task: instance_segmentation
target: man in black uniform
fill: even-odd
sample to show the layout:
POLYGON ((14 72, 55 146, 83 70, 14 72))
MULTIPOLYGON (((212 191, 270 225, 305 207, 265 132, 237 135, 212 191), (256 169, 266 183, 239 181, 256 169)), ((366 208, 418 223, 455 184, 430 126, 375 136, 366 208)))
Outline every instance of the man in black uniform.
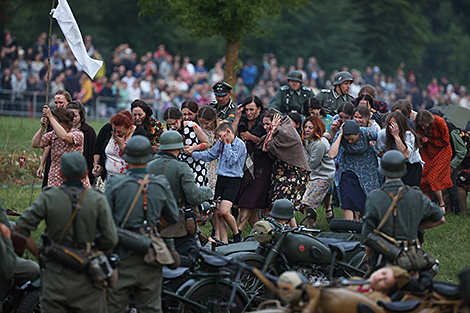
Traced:
POLYGON ((310 98, 315 96, 315 95, 311 88, 303 85, 303 75, 301 71, 296 70, 289 72, 287 80, 288 84, 283 86, 277 91, 275 95, 268 104, 269 109, 273 108, 279 111, 284 114, 287 114, 292 112, 296 112, 300 114, 308 115, 308 112, 302 112, 303 104, 306 100, 310 98))
POLYGON ((235 118, 236 108, 236 104, 231 100, 232 94, 232 86, 225 82, 219 82, 215 84, 212 87, 216 100, 211 102, 210 105, 212 107, 216 110, 218 118, 226 121, 232 124, 235 118))

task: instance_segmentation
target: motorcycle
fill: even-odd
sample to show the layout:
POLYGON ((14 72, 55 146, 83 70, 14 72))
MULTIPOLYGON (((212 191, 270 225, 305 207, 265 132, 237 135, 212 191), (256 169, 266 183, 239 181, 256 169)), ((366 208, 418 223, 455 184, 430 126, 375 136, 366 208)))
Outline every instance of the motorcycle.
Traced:
POLYGON ((15 281, 13 286, 8 292, 3 302, 3 312, 6 313, 41 313, 40 298, 40 292, 41 282, 39 278, 33 282, 28 280, 29 281, 15 281))
MULTIPOLYGON (((470 294, 468 283, 469 270, 467 270, 459 285, 443 282, 434 281, 424 290, 420 288, 416 290, 410 289, 398 291, 391 297, 392 301, 374 301, 362 293, 345 288, 348 284, 355 284, 354 281, 339 279, 326 284, 318 282, 314 284, 304 282, 297 286, 286 284, 279 284, 279 287, 269 283, 270 289, 288 304, 283 306, 278 300, 270 300, 261 304, 256 312, 261 313, 293 313, 297 312, 308 313, 320 312, 325 313, 333 312, 352 313, 389 313, 398 312, 421 313, 434 313, 441 312, 466 313, 470 312, 469 302, 470 294)), ((259 279, 266 280, 262 273, 258 272, 259 279)))
MULTIPOLYGON (((192 267, 181 267, 174 270, 164 267, 163 271, 162 306, 165 312, 175 313, 180 312, 188 313, 193 312, 244 312, 251 308, 251 300, 241 287, 237 280, 231 277, 232 272, 226 270, 229 260, 212 255, 207 251, 203 250, 199 250, 193 258, 194 261, 192 267)), ((239 278, 242 274, 240 268, 236 275, 239 278)))
MULTIPOLYGON (((347 276, 364 276, 366 268, 366 256, 364 247, 360 241, 348 241, 348 239, 357 238, 356 234, 341 233, 329 235, 317 236, 311 235, 322 233, 317 229, 311 229, 301 226, 294 228, 283 227, 269 230, 270 235, 267 239, 263 237, 264 241, 259 241, 256 250, 252 252, 243 251, 228 255, 236 260, 243 262, 248 266, 257 268, 264 272, 277 276, 286 271, 296 271, 307 277, 311 283, 318 281, 327 282, 334 277, 347 276)), ((242 276, 241 280, 247 293, 254 297, 253 308, 266 299, 274 298, 272 292, 254 275, 247 273, 242 276)))

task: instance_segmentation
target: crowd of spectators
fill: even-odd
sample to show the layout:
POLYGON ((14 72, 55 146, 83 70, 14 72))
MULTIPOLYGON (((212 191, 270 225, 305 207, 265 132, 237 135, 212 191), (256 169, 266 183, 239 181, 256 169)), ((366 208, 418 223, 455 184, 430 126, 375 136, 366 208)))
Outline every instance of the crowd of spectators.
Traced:
MULTIPOLYGON (((120 44, 109 59, 105 59, 95 47, 90 35, 85 36, 85 44, 88 54, 92 57, 106 62, 93 80, 86 75, 68 48, 67 42, 53 35, 51 39, 50 94, 52 95, 58 90, 65 89, 71 94, 73 99, 82 102, 93 117, 97 96, 103 105, 99 114, 107 117, 128 107, 134 99, 142 99, 151 105, 158 118, 169 105, 179 107, 184 100, 194 100, 201 106, 215 99, 210 86, 224 78, 224 57, 212 64, 206 64, 203 59, 192 60, 187 56, 182 56, 176 52, 167 51, 165 45, 159 45, 156 51, 150 51, 140 56, 127 44, 120 44)), ((363 84, 370 84, 377 89, 377 99, 388 103, 390 109, 398 99, 409 99, 415 110, 428 109, 436 105, 457 105, 470 109, 470 98, 465 87, 458 84, 451 84, 446 77, 434 78, 428 83, 422 82, 418 83, 414 71, 405 72, 404 66, 399 67, 394 75, 382 73, 379 67, 366 67, 365 72, 352 68, 337 69, 350 71, 354 78, 350 91, 355 98, 363 84)), ((322 89, 330 88, 336 72, 326 73, 313 55, 306 60, 302 57, 298 57, 295 65, 280 65, 274 53, 264 53, 259 63, 251 59, 240 62, 234 93, 237 103, 241 103, 247 96, 257 95, 265 106, 280 87, 285 84, 288 72, 292 70, 302 70, 305 86, 311 87, 316 94, 322 89)), ((47 33, 41 33, 31 47, 24 47, 9 30, 4 30, 0 57, 1 99, 23 100, 25 92, 46 92, 48 60, 47 33)), ((3 106, 3 110, 14 109, 14 100, 11 106, 3 106)))

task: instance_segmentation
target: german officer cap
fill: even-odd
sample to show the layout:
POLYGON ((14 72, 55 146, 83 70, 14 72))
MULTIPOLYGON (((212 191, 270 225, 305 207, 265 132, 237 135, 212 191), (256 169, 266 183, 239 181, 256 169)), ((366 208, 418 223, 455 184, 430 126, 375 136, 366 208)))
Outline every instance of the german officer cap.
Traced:
POLYGON ((232 86, 229 84, 225 82, 219 82, 215 84, 214 84, 212 88, 215 96, 220 96, 220 97, 224 96, 228 94, 232 91, 232 86))

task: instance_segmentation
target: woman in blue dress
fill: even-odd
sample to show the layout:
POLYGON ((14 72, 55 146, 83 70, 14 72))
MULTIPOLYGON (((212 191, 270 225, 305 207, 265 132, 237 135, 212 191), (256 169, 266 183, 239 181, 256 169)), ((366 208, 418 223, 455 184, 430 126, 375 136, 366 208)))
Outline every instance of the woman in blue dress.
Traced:
POLYGON ((338 157, 336 162, 339 166, 336 172, 335 179, 336 184, 341 207, 343 211, 343 218, 359 220, 364 213, 366 197, 371 191, 380 188, 377 158, 372 147, 369 142, 377 140, 377 133, 369 128, 361 128, 356 120, 347 120, 342 125, 329 151, 329 155, 332 159, 338 157))

